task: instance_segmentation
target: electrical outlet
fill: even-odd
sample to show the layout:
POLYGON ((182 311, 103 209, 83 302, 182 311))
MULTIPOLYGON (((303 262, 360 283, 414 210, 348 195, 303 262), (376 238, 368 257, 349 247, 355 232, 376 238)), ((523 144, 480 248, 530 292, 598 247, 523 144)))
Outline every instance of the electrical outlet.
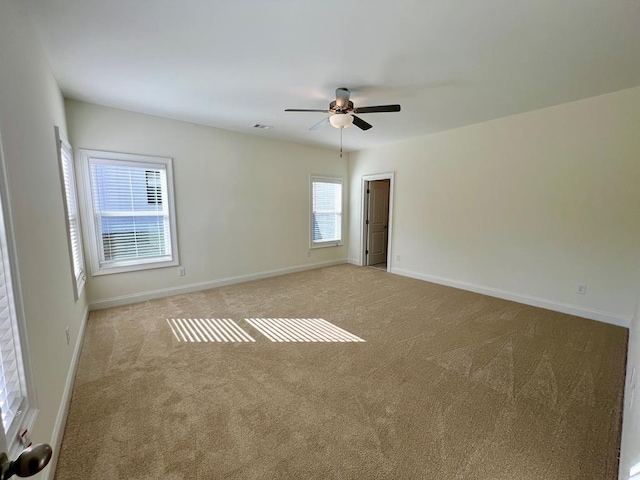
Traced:
POLYGON ((66 339, 67 345, 70 345, 70 333, 68 325, 65 329, 66 339))
POLYGON ((397 262, 401 261, 401 255, 397 255, 396 254, 395 259, 397 262))
POLYGON ((586 294, 587 286, 586 284, 576 284, 575 290, 577 294, 581 294, 582 295, 586 294))
POLYGON ((306 256, 309 257, 311 257, 311 250, 307 250, 306 256))
POLYGON ((179 276, 185 276, 186 274, 186 268, 184 267, 180 267, 179 270, 179 276))

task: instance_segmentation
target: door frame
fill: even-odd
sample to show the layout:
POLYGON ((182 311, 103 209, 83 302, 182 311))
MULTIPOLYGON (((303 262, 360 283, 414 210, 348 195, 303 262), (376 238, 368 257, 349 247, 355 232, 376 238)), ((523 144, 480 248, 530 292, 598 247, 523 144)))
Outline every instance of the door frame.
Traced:
POLYGON ((395 177, 395 172, 387 172, 387 173, 364 175, 361 178, 361 207, 360 250, 360 266, 366 266, 367 227, 366 223, 367 211, 367 196, 366 187, 369 181, 384 180, 388 179, 390 182, 389 191, 387 241, 387 272, 391 272, 391 264, 393 216, 394 183, 395 177))

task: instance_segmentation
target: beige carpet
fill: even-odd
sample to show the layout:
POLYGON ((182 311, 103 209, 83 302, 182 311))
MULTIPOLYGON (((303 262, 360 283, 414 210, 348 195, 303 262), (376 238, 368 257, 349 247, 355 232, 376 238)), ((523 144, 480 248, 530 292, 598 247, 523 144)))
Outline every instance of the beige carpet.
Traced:
POLYGON ((88 323, 57 472, 57 480, 94 479, 487 479, 496 480, 616 479, 627 334, 626 329, 389 274, 380 270, 343 265, 91 313, 88 323), (244 318, 321 318, 366 341, 349 343, 272 342, 247 323, 244 318), (178 342, 166 318, 217 318, 234 320, 255 342, 198 343, 178 342))
POLYGON ((387 271, 387 266, 386 262, 382 262, 384 263, 373 264, 375 265, 370 265, 370 267, 380 269, 386 271, 387 271))

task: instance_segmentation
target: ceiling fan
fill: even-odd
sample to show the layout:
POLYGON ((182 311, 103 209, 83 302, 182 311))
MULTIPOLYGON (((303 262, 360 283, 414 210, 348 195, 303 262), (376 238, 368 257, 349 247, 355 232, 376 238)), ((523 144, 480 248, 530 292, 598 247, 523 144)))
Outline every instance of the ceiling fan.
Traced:
POLYGON ((373 126, 354 114, 360 114, 384 112, 399 112, 402 107, 398 104, 354 108, 353 102, 349 100, 351 91, 344 87, 336 88, 336 100, 329 103, 329 109, 325 110, 293 109, 286 109, 285 112, 319 112, 331 114, 330 116, 315 124, 308 129, 312 130, 316 130, 328 123, 335 127, 340 129, 348 127, 353 124, 363 130, 368 130, 373 126))

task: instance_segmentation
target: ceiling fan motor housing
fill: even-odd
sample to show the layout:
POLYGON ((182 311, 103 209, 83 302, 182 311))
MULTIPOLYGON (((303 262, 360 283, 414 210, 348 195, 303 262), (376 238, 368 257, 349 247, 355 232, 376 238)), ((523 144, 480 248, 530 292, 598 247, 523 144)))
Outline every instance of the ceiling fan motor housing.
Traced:
POLYGON ((353 102, 349 100, 346 108, 342 108, 338 105, 336 101, 335 100, 330 103, 330 105, 329 110, 333 113, 348 113, 352 111, 353 111, 353 102))

